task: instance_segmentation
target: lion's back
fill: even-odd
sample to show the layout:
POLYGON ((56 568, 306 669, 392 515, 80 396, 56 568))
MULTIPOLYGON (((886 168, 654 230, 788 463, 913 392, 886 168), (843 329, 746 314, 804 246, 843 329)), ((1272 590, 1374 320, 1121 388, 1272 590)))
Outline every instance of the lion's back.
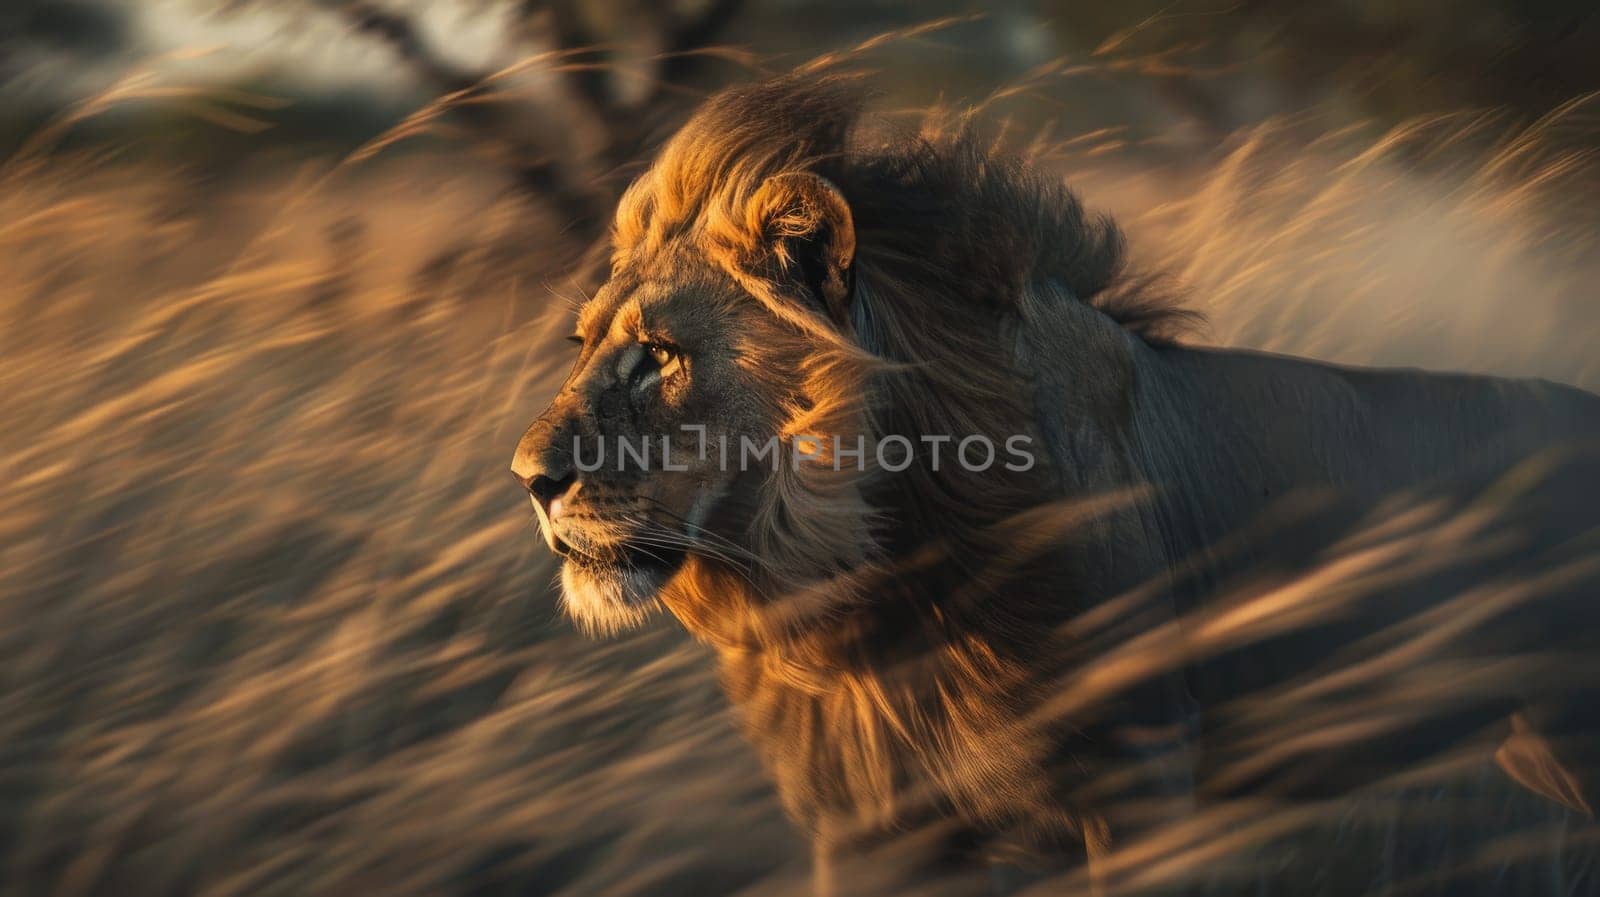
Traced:
POLYGON ((1448 472, 1460 466, 1470 469, 1512 466, 1543 452, 1600 440, 1600 396, 1565 384, 1542 380, 1404 370, 1339 369, 1335 371, 1368 399, 1381 422, 1383 439, 1390 452, 1411 458, 1422 474, 1448 472))

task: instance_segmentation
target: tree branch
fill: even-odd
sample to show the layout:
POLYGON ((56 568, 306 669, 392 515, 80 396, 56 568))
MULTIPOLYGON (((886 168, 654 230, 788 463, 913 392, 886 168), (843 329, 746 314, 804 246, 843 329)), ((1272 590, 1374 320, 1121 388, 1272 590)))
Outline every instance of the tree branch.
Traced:
POLYGON ((744 6, 744 0, 711 0, 699 14, 678 16, 671 5, 642 0, 639 13, 659 34, 653 43, 660 61, 643 102, 623 103, 613 88, 605 65, 609 55, 572 0, 522 0, 518 8, 523 21, 540 27, 564 62, 559 77, 570 105, 566 114, 586 116, 602 141, 594 160, 552 157, 549 147, 530 147, 499 105, 471 100, 493 96, 487 73, 466 72, 445 60, 426 40, 412 19, 371 0, 317 0, 319 5, 340 15, 355 31, 384 43, 435 91, 459 98, 449 110, 475 137, 500 148, 502 155, 510 159, 520 186, 550 203, 577 233, 596 234, 606 208, 621 190, 616 174, 646 151, 654 129, 669 113, 662 108, 669 89, 685 86, 698 72, 705 59, 690 52, 710 42, 744 6))

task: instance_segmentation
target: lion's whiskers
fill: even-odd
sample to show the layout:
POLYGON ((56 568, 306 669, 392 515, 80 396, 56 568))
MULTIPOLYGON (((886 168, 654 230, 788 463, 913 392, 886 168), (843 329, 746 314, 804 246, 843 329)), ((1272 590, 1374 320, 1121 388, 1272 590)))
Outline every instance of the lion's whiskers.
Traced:
MULTIPOLYGON (((650 518, 628 513, 623 518, 644 528, 632 536, 629 542, 687 551, 692 551, 728 566, 753 588, 757 585, 753 575, 755 567, 759 565, 759 559, 725 538, 701 531, 704 535, 718 538, 721 543, 709 543, 705 540, 667 528, 650 518), (749 561, 730 553, 729 549, 749 556, 749 561)), ((662 507, 661 512, 669 516, 678 517, 662 507)))
MULTIPOLYGON (((695 525, 684 517, 663 506, 657 499, 645 498, 651 505, 654 510, 692 530, 693 536, 688 532, 674 534, 684 538, 696 540, 696 545, 708 542, 721 549, 722 555, 730 554, 745 559, 754 566, 761 566, 764 560, 754 552, 724 536, 695 525)), ((651 521, 646 520, 653 525, 658 525, 651 521)))

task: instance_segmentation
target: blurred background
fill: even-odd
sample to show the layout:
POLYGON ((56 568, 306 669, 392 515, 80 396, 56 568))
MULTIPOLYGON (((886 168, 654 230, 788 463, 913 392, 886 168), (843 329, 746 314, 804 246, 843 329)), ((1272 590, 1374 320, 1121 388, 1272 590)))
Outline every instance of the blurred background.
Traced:
MULTIPOLYGON (((1136 264, 1170 279, 1208 320, 1192 341, 1257 347, 1342 361, 1534 375, 1600 389, 1600 12, 1581 0, 1179 0, 954 2, 526 0, 5 0, 0 15, 0 894, 29 895, 803 895, 808 849, 791 831, 715 688, 708 656, 668 623, 610 643, 585 642, 556 616, 549 559, 507 465, 517 437, 565 373, 572 304, 593 288, 609 207, 652 149, 708 91, 825 56, 874 74, 880 114, 913 119, 931 107, 974 108, 993 136, 1059 173, 1128 230, 1136 264)), ((1290 831, 1247 845, 1249 875, 1207 874, 1214 894, 1596 894, 1595 831, 1484 768, 1358 796, 1290 831)))

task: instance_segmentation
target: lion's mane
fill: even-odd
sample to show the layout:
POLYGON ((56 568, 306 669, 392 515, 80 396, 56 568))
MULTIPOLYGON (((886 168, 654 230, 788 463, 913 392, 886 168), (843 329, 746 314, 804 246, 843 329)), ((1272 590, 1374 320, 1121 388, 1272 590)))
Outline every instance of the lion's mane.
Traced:
MULTIPOLYGON (((615 220, 613 266, 620 270, 686 241, 723 269, 788 328, 748 347, 750 370, 770 376, 774 392, 795 388, 780 377, 798 374, 804 381, 785 435, 984 434, 999 442, 1028 428, 1035 415, 1026 375, 1012 364, 1024 303, 1084 303, 1149 341, 1171 338, 1191 316, 1127 269, 1122 235, 1109 219, 1089 215, 1061 181, 998 149, 965 122, 930 121, 919 131, 863 124, 864 93, 858 80, 846 76, 796 75, 720 93, 699 111, 623 198, 615 220), (781 210, 761 206, 762 187, 773 177, 815 173, 836 184, 852 209, 857 247, 847 334, 780 293, 791 260, 756 261, 781 210)), ((780 465, 758 500, 748 538, 761 561, 756 579, 696 560, 663 600, 692 631, 721 649, 724 679, 794 815, 816 827, 839 813, 873 825, 906 818, 913 793, 937 791, 964 813, 999 821, 1048 816, 1061 802, 1039 770, 1062 739, 1018 723, 1062 662, 1052 636, 1073 611, 1043 554, 1062 522, 1037 505, 1058 490, 1047 463, 1027 472, 981 474, 921 463, 893 476, 780 465), (1032 577, 1025 595, 1014 583, 1032 577)))

